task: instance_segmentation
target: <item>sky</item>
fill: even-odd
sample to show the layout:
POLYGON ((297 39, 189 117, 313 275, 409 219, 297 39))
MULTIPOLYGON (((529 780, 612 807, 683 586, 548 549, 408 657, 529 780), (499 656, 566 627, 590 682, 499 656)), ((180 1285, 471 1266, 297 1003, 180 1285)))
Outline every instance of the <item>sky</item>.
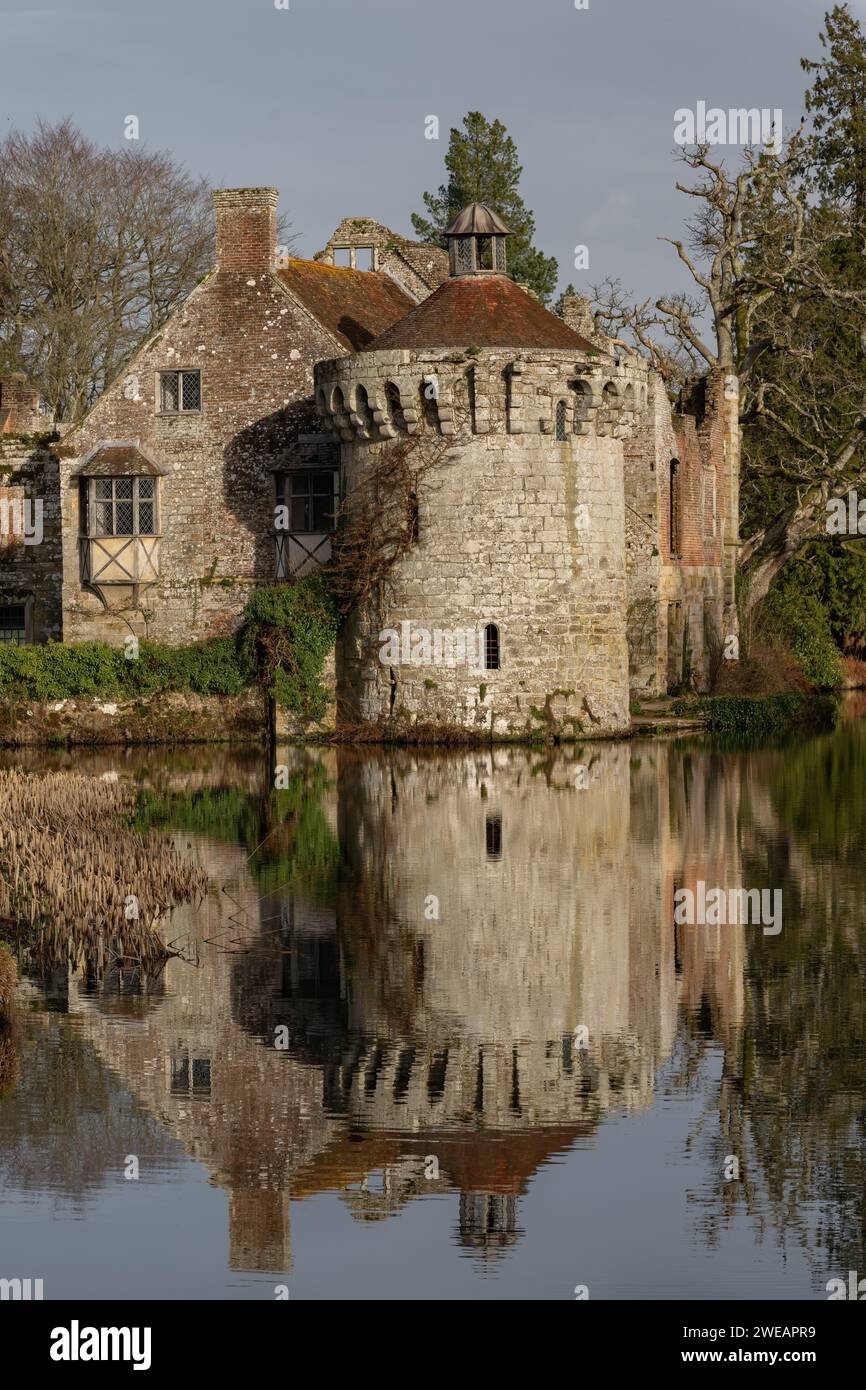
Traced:
MULTIPOLYGON (((610 275, 642 298, 686 287, 687 274, 662 236, 682 236, 691 202, 673 186, 685 172, 675 158, 675 111, 698 106, 782 108, 786 129, 798 124, 807 79, 799 58, 819 55, 818 35, 830 0, 296 0, 71 0, 43 8, 0 0, 0 131, 71 117, 86 136, 101 144, 123 146, 128 115, 138 116, 140 140, 149 149, 163 149, 216 186, 275 185, 296 237, 296 254, 311 256, 323 246, 343 216, 368 216, 411 236, 410 212, 422 210, 422 194, 442 183, 449 131, 471 109, 505 122, 524 168, 520 191, 537 218, 536 245, 559 260, 561 288, 571 280, 582 293, 610 275), (439 118, 439 140, 426 139, 430 115, 439 118), (574 268, 577 246, 587 247, 588 267, 574 268)), ((866 22, 866 0, 851 0, 851 10, 866 22)), ((735 162, 740 152, 730 146, 720 153, 735 162)))

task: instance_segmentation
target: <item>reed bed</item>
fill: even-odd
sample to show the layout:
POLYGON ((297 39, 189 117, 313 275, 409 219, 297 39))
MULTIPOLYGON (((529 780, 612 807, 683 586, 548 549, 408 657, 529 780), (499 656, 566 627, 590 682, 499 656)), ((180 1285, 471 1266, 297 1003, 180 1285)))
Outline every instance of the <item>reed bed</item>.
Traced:
POLYGON ((15 960, 6 946, 0 942, 0 1022, 6 1017, 10 1009, 17 979, 17 968, 15 960))
POLYGON ((112 958, 150 964, 169 955, 157 925, 174 906, 203 896, 208 881, 205 872, 182 858, 169 843, 153 832, 142 836, 130 826, 136 802, 136 790, 123 784, 67 773, 30 774, 14 770, 0 772, 0 925, 27 934, 31 949, 44 960, 65 958, 103 970, 112 958))

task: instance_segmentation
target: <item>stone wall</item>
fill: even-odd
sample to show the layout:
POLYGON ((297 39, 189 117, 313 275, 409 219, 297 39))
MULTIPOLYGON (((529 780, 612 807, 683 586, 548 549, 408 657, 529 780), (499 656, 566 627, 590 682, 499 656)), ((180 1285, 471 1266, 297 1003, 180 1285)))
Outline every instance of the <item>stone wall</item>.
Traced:
POLYGON ((401 728, 432 724, 506 738, 534 733, 604 733, 627 727, 628 710, 623 444, 646 403, 646 378, 641 366, 576 357, 567 350, 474 352, 368 352, 317 368, 317 399, 320 413, 343 440, 346 495, 379 468, 389 449, 406 447, 408 468, 417 473, 417 542, 388 574, 381 599, 372 597, 357 614, 337 656, 341 719, 401 728), (453 665, 380 659, 381 633, 406 625, 431 634, 499 627, 501 670, 473 669, 468 661, 453 665), (557 440, 557 408, 565 401, 565 439, 557 440))
POLYGON ((63 439, 60 486, 63 525, 63 624, 65 641, 96 639, 120 644, 130 631, 175 644, 234 631, 252 588, 275 581, 274 490, 269 465, 291 445, 309 408, 314 361, 339 349, 339 344, 283 286, 274 272, 273 217, 276 195, 264 190, 228 190, 216 196, 218 264, 163 329, 151 338, 79 426, 63 439), (165 473, 159 481, 161 533, 158 583, 141 591, 139 606, 115 610, 111 589, 101 590, 108 606, 80 581, 78 471, 90 452, 106 441, 136 441, 165 473), (201 411, 166 415, 159 410, 159 372, 184 368, 201 371, 201 411))
POLYGON ((665 691, 686 682, 704 691, 710 683, 730 621, 726 616, 728 605, 726 568, 731 551, 724 538, 736 528, 737 499, 732 500, 727 445, 729 413, 721 382, 711 376, 672 411, 664 382, 654 373, 649 374, 649 409, 625 445, 626 539, 628 570, 630 681, 635 695, 665 691), (677 513, 672 524, 672 487, 677 513))
POLYGON ((161 745, 226 742, 239 743, 263 743, 266 729, 260 692, 252 689, 238 696, 203 696, 170 692, 133 700, 86 698, 57 700, 45 702, 4 700, 0 704, 0 746, 21 748, 55 746, 100 746, 148 744, 161 745))
POLYGON ((61 638, 61 552, 57 457, 51 449, 32 445, 12 436, 5 436, 0 442, 0 606, 24 606, 28 642, 43 642, 61 638))
POLYGON ((412 241, 397 234, 371 218, 353 217, 343 220, 316 259, 332 265, 342 263, 354 268, 365 268, 386 271, 417 303, 426 298, 449 274, 448 254, 440 247, 412 241), (369 255, 369 268, 361 262, 363 255, 369 255))

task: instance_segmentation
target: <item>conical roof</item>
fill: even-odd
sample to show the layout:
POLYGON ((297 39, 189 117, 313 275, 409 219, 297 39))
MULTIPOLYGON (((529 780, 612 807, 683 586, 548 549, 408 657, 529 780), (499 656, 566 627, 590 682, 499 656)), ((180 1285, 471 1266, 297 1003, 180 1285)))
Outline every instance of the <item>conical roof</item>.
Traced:
POLYGON ((452 277, 369 344, 365 351, 453 347, 561 349, 584 352, 598 350, 504 274, 452 277))
POLYGON ((511 231, 491 208, 484 204, 475 202, 463 209, 444 232, 445 237, 477 235, 485 236, 496 235, 512 235, 511 231))

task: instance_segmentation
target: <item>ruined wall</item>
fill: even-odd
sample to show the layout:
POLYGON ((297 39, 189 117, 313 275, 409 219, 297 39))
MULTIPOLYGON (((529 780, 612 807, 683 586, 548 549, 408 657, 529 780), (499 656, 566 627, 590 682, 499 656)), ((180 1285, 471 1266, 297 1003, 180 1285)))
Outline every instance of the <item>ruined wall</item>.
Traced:
POLYGON ((449 274, 448 254, 439 247, 403 238, 369 217, 344 218, 316 259, 332 265, 340 260, 352 268, 367 268, 362 265, 362 253, 372 252, 372 262, 368 268, 387 272, 417 303, 427 297, 449 274))
POLYGON ((726 444, 727 412, 711 378, 699 384, 676 412, 672 410, 663 381, 654 373, 649 374, 649 408, 625 444, 626 523, 628 578, 630 679, 635 695, 661 692, 687 683, 706 690, 719 657, 725 628, 726 585, 724 565, 724 537, 730 510, 726 444))
POLYGON ((34 446, 7 435, 0 443, 0 608, 25 608, 26 641, 37 642, 61 639, 61 550, 57 456, 50 448, 34 446))
POLYGON ((63 602, 64 640, 98 639, 120 644, 131 631, 175 644, 226 633, 236 628, 251 589, 275 578, 274 482, 267 466, 292 443, 313 386, 313 362, 340 347, 274 274, 273 215, 276 199, 262 198, 262 190, 228 190, 217 196, 217 266, 165 326, 142 349, 78 427, 63 440, 60 485, 63 526, 63 602), (137 611, 106 611, 99 597, 82 586, 79 571, 79 467, 89 453, 106 440, 135 441, 165 472, 159 483, 161 526, 159 583, 143 590, 137 611), (159 372, 184 368, 201 370, 202 409, 199 413, 161 414, 159 408, 159 372))
POLYGON ((358 613, 338 654, 338 684, 342 718, 378 724, 456 726, 505 738, 533 732, 608 732, 627 727, 628 703, 622 436, 629 431, 643 402, 644 383, 639 369, 581 361, 566 350, 476 352, 369 352, 317 369, 319 411, 343 439, 346 494, 380 465, 386 450, 403 441, 409 468, 417 473, 418 541, 389 573, 380 600, 373 595, 358 613), (501 670, 380 658, 381 632, 404 624, 429 633, 499 627, 501 670), (557 404, 565 401, 566 437, 556 439, 557 404))
POLYGON ((23 373, 14 373, 0 380, 0 434, 26 435, 47 432, 52 428, 53 422, 50 414, 43 409, 39 394, 28 382, 23 373))
POLYGON ((660 609, 659 461, 657 443, 660 432, 670 429, 670 408, 663 384, 654 373, 649 373, 647 385, 647 408, 640 417, 630 437, 624 441, 625 531, 626 546, 629 668, 630 689, 636 695, 663 690, 665 685, 665 671, 662 656, 664 637, 660 609))
POLYGON ((672 435, 664 429, 659 431, 657 472, 661 486, 660 513, 661 549, 661 614, 666 636, 661 651, 665 655, 667 688, 690 683, 702 690, 708 688, 718 661, 723 630, 724 588, 722 565, 723 508, 721 479, 724 466, 724 417, 711 400, 706 400, 706 413, 675 413, 672 418, 672 435), (671 548, 671 489, 670 460, 678 460, 676 479, 679 506, 678 543, 677 554, 671 548))

